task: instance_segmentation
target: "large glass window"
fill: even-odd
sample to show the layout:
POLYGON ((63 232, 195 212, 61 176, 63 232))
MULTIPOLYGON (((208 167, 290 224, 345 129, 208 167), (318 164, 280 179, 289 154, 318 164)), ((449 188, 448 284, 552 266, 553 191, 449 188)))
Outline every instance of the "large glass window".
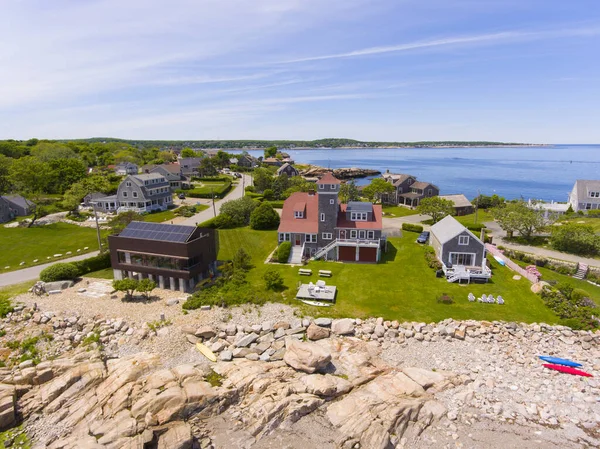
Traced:
POLYGON ((451 253, 450 256, 450 262, 454 265, 474 266, 474 254, 468 253, 451 253))

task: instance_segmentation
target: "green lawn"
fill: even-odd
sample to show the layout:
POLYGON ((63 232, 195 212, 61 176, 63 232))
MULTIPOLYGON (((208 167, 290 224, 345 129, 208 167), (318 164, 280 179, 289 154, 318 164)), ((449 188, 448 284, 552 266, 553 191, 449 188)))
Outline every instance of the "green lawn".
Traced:
POLYGON ((100 279, 110 279, 110 280, 114 279, 114 273, 112 268, 108 268, 86 274, 85 273, 85 277, 95 278, 100 279))
POLYGON ((22 283, 0 288, 0 301, 8 300, 16 296, 27 292, 33 285, 35 281, 30 281, 22 283))
MULTIPOLYGON (((461 216, 455 216, 454 218, 458 221, 465 226, 471 224, 475 224, 475 213, 461 216)), ((482 223, 490 221, 494 221, 493 217, 486 210, 480 209, 477 215, 477 223, 482 223)))
POLYGON ((406 207, 396 206, 391 206, 383 205, 383 212, 385 217, 400 217, 414 215, 418 214, 417 210, 410 209, 406 207))
POLYGON ((597 234, 600 234, 600 218, 591 218, 576 215, 566 220, 560 220, 561 222, 583 224, 591 226, 597 234))
POLYGON ((7 228, 0 226, 0 266, 0 272, 12 271, 69 257, 98 249, 96 230, 92 228, 88 228, 64 223, 56 223, 51 225, 28 228, 7 228), (54 258, 53 254, 62 254, 62 258, 54 258), (25 266, 19 266, 20 262, 25 262, 25 266), (38 259, 37 264, 32 261, 38 259), (5 270, 4 266, 11 266, 5 270), (70 251, 72 255, 66 255, 70 251), (85 246, 89 249, 84 250, 85 246), (81 250, 78 254, 77 249, 81 250))
POLYGON ((270 251, 274 249, 277 242, 276 231, 253 231, 242 228, 219 231, 220 246, 219 259, 230 259, 239 247, 244 247, 252 256, 255 267, 249 272, 248 280, 263 289, 262 277, 266 270, 272 268, 280 272, 288 289, 284 293, 289 303, 300 306, 305 314, 316 315, 359 317, 382 316, 388 319, 432 322, 451 317, 457 319, 498 320, 556 323, 557 318, 530 289, 530 283, 524 279, 517 281, 512 279, 514 273, 491 260, 494 275, 489 284, 474 284, 463 286, 448 283, 445 279, 437 279, 433 270, 427 267, 423 253, 425 248, 415 243, 416 233, 405 232, 403 238, 390 238, 388 252, 383 262, 375 265, 312 261, 307 266, 315 273, 310 277, 298 275, 298 267, 293 268, 285 265, 263 264, 270 251), (327 282, 338 287, 337 303, 334 307, 328 308, 311 307, 294 300, 297 283, 315 282, 320 279, 317 275, 319 269, 332 270, 333 276, 327 282), (484 294, 502 295, 506 301, 505 305, 473 303, 466 301, 469 291, 478 296, 484 294), (441 304, 436 301, 443 293, 454 297, 455 303, 450 305, 441 304))

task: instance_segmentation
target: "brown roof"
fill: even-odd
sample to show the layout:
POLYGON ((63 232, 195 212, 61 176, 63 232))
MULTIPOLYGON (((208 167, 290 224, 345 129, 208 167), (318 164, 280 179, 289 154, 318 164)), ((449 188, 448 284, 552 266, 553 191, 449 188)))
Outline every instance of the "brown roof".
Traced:
POLYGON ((318 182, 320 184, 341 184, 341 181, 336 178, 330 173, 327 173, 321 177, 318 182))
POLYGON ((307 192, 295 192, 284 202, 281 219, 278 232, 295 233, 318 233, 318 195, 309 195, 307 192), (304 204, 306 208, 304 218, 294 218, 294 210, 300 210, 295 207, 300 204, 304 204))
POLYGON ((425 182, 417 181, 410 186, 411 188, 424 189, 430 186, 431 186, 437 189, 437 186, 434 185, 428 182, 425 182))
POLYGON ((341 204, 336 227, 341 228, 366 229, 377 229, 381 230, 383 228, 382 221, 382 205, 373 205, 373 221, 352 221, 346 219, 346 214, 347 204, 341 204))
POLYGON ((472 203, 468 200, 464 194, 453 194, 451 195, 446 195, 440 196, 441 199, 445 199, 453 202, 455 208, 456 207, 467 207, 472 206, 472 203))
POLYGON ((417 179, 413 176, 408 174, 402 174, 386 173, 382 175, 384 179, 389 179, 391 180, 393 185, 396 186, 402 183, 408 179, 410 178, 417 179))

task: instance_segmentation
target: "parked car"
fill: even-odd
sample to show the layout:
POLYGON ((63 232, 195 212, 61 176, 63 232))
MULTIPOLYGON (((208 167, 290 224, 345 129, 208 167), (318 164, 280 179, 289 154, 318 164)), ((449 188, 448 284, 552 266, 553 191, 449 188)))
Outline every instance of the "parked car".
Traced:
POLYGON ((429 231, 425 231, 421 233, 415 242, 423 244, 428 242, 430 236, 430 232, 429 231))
POLYGON ((178 196, 179 199, 185 199, 186 197, 184 193, 180 193, 178 196))

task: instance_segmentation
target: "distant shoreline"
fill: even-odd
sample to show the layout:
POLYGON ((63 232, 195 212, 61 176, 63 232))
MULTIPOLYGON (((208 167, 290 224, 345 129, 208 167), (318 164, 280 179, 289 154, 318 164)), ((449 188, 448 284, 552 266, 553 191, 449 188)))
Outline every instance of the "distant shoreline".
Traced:
MULTIPOLYGON (((297 150, 301 151, 320 150, 365 150, 388 149, 446 149, 469 148, 547 148, 554 147, 554 144, 516 144, 512 145, 508 144, 502 145, 473 145, 467 146, 463 145, 427 146, 380 146, 358 147, 280 147, 279 151, 293 151, 297 150)), ((232 148, 221 151, 262 151, 265 149, 261 147, 257 147, 253 148, 232 148)), ((208 148, 202 150, 222 150, 218 148, 208 148)))

